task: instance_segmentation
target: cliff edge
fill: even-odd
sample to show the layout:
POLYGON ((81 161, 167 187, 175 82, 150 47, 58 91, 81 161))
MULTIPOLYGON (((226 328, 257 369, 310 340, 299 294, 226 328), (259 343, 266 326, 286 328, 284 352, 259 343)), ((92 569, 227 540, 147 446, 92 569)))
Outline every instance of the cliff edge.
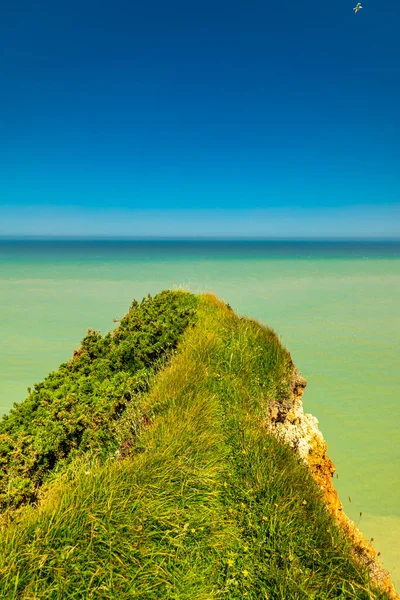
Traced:
POLYGON ((302 399, 307 382, 293 366, 293 382, 290 397, 284 402, 274 402, 269 405, 267 427, 277 438, 289 444, 309 468, 313 478, 321 489, 327 507, 347 537, 351 540, 354 558, 369 570, 372 581, 386 593, 391 600, 399 600, 400 598, 391 581, 389 572, 381 565, 376 551, 371 544, 353 522, 346 515, 338 494, 333 484, 333 479, 336 469, 328 454, 327 444, 318 426, 318 419, 310 414, 304 413, 302 399))
POLYGON ((7 600, 64 600, 68 598, 95 598, 99 600, 299 600, 392 600, 398 597, 374 551, 344 513, 332 482, 333 467, 315 418, 304 413, 301 400, 306 381, 299 377, 289 353, 273 330, 249 318, 239 317, 227 304, 210 294, 198 296, 182 291, 167 291, 134 303, 114 331, 103 336, 90 330, 75 355, 30 391, 28 397, 0 421, 0 598, 7 600))

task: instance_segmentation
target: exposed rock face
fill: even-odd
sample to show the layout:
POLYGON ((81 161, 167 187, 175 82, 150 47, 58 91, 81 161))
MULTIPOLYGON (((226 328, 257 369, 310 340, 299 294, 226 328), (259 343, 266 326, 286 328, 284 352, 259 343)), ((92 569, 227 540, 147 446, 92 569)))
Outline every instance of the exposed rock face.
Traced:
POLYGON ((352 540, 355 558, 369 568, 372 581, 385 591, 392 600, 400 599, 390 579, 390 575, 379 562, 376 551, 372 546, 363 536, 361 532, 351 520, 344 513, 343 507, 333 483, 332 478, 336 470, 327 453, 327 445, 318 427, 318 420, 313 416, 303 412, 302 396, 307 383, 305 379, 300 376, 294 367, 293 377, 292 396, 282 403, 273 402, 269 407, 269 428, 272 433, 292 447, 309 467, 313 477, 322 490, 328 510, 333 514, 336 520, 345 533, 352 540))

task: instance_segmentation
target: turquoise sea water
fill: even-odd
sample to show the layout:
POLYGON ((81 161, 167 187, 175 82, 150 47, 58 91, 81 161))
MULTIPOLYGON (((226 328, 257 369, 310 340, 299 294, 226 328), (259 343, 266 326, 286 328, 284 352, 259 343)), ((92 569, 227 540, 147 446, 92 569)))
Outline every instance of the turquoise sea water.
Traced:
POLYGON ((197 292, 210 290, 226 300, 240 314, 257 318, 275 329, 289 349, 300 372, 309 382, 303 399, 305 410, 317 416, 339 476, 335 481, 347 513, 381 552, 384 564, 391 571, 396 585, 400 589, 400 352, 400 243, 218 242, 25 242, 0 241, 0 414, 25 397, 27 387, 38 381, 70 356, 89 327, 104 332, 114 327, 113 318, 119 318, 127 311, 132 300, 163 289, 183 286, 197 292))

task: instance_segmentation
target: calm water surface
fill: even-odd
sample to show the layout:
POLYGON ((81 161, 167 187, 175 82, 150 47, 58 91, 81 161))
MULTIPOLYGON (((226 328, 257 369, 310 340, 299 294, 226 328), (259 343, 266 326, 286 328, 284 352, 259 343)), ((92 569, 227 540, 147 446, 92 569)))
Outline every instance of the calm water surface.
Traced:
POLYGON ((27 388, 70 357, 89 327, 105 332, 113 328, 113 318, 124 316, 132 300, 163 289, 183 286, 195 292, 212 290, 232 305, 240 314, 255 317, 274 328, 290 351, 299 371, 309 380, 304 399, 305 410, 317 416, 339 476, 335 482, 347 512, 382 553, 384 565, 391 570, 396 586, 400 588, 400 401, 399 395, 400 371, 400 243, 310 243, 122 242, 0 242, 0 414, 25 397, 27 388))

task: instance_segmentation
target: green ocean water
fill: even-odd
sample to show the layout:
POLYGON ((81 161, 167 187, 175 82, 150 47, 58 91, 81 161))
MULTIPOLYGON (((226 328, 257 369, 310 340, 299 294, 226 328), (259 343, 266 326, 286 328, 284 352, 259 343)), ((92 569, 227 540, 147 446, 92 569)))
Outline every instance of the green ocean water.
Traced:
POLYGON ((26 389, 70 357, 89 327, 105 332, 113 328, 113 318, 120 318, 127 311, 132 300, 166 288, 185 287, 195 292, 212 291, 227 301, 238 313, 256 318, 274 328, 290 351, 299 371, 309 381, 304 397, 304 410, 317 416, 338 474, 335 483, 348 514, 382 554, 383 563, 391 571, 395 584, 400 588, 400 303, 400 243, 203 243, 41 242, 4 242, 0 243, 0 415, 25 398, 26 389))

